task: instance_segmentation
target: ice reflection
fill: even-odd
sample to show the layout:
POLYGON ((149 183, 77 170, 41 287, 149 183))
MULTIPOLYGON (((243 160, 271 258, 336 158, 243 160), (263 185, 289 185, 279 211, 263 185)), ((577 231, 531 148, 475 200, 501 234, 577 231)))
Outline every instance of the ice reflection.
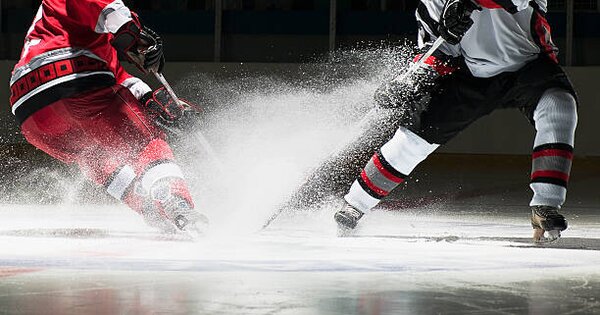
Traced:
POLYGON ((0 280, 0 303, 4 312, 12 314, 258 314, 349 314, 372 315, 395 314, 542 314, 577 313, 591 314, 600 311, 600 279, 599 274, 588 279, 572 275, 554 279, 542 279, 538 277, 526 277, 521 281, 502 281, 499 277, 480 274, 477 281, 459 281, 445 275, 432 276, 424 274, 316 273, 159 273, 136 272, 103 274, 84 272, 42 272, 34 274, 10 277, 0 280))

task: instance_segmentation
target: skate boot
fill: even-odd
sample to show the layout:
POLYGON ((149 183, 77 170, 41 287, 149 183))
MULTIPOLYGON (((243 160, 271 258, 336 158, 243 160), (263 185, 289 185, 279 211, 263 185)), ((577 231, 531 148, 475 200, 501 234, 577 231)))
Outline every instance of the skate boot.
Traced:
POLYGON ((561 231, 566 230, 568 225, 564 216, 558 213, 558 208, 550 206, 532 206, 531 209, 532 210, 531 223, 534 230, 533 239, 534 243, 542 243, 556 241, 561 235, 561 231), (545 232, 548 232, 548 236, 544 237, 545 232))
POLYGON ((178 196, 173 196, 166 201, 162 202, 162 209, 168 220, 172 222, 178 230, 188 230, 192 228, 197 224, 204 225, 208 223, 208 221, 206 217, 198 212, 184 199, 178 196))
POLYGON ((208 224, 208 218, 194 209, 192 201, 186 189, 176 183, 165 182, 156 184, 152 189, 150 193, 151 198, 150 205, 146 207, 147 211, 144 211, 144 217, 149 224, 160 229, 164 232, 171 233, 176 233, 180 231, 192 232, 194 234, 202 234, 208 224))
POLYGON ((355 228, 361 218, 364 214, 364 213, 347 203, 345 203, 344 207, 340 210, 335 213, 334 218, 338 225, 341 230, 350 230, 355 228))

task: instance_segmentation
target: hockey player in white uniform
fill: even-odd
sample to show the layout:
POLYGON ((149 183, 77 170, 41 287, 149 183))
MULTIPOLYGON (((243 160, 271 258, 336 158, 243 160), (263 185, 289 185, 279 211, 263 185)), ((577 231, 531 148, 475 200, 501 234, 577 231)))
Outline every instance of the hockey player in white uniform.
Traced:
POLYGON ((533 147, 533 157, 530 187, 534 193, 530 203, 534 242, 557 239, 567 227, 567 220, 558 212, 565 201, 573 154, 574 136, 577 123, 577 105, 576 94, 566 75, 558 64, 556 48, 551 39, 550 26, 545 18, 546 0, 441 0, 421 0, 416 11, 419 27, 418 46, 425 51, 440 36, 446 40, 433 55, 423 62, 423 66, 403 80, 390 81, 380 87, 374 96, 378 105, 387 108, 408 107, 401 126, 392 138, 375 153, 344 197, 347 204, 333 216, 342 229, 353 229, 364 214, 374 207, 409 175, 415 167, 429 155, 479 118, 499 108, 518 108, 529 120, 536 131, 533 147))

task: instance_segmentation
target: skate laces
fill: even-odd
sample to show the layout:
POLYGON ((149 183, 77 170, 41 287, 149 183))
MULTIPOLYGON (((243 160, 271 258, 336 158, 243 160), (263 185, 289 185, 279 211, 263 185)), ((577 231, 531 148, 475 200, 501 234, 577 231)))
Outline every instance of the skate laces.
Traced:
POLYGON ((357 219, 361 218, 363 214, 364 213, 359 210, 348 204, 344 209, 343 211, 355 218, 357 219))
POLYGON ((171 183, 167 182, 161 182, 163 183, 158 183, 150 190, 150 196, 167 218, 173 222, 179 229, 182 229, 189 224, 197 221, 200 217, 200 216, 185 198, 174 193, 171 188, 171 183))
POLYGON ((558 213, 558 209, 554 207, 548 206, 534 206, 533 208, 532 206, 533 214, 545 219, 560 219, 565 218, 560 214, 558 213))
POLYGON ((175 195, 171 195, 171 197, 162 203, 164 209, 168 214, 172 214, 174 218, 179 215, 183 215, 187 217, 191 217, 194 212, 195 214, 194 210, 185 199, 179 196, 175 195))

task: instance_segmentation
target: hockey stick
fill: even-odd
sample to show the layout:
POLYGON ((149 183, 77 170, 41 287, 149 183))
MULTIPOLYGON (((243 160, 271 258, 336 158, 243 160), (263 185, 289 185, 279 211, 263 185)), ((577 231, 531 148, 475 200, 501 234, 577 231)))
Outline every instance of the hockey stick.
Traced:
MULTIPOLYGON (((200 130, 196 130, 192 132, 192 134, 196 140, 197 140, 213 161, 218 170, 222 173, 225 169, 218 158, 218 156, 215 151, 206 138, 200 130)), ((170 96, 178 105, 180 100, 173 90, 171 86, 162 73, 158 72, 153 72, 158 81, 163 85, 170 96)), ((176 134, 183 135, 184 133, 183 131, 176 128, 169 128, 169 132, 170 131, 176 134)))
MULTIPOLYGON (((358 124, 359 131, 351 135, 348 141, 343 141, 344 146, 333 151, 327 160, 314 170, 296 190, 290 199, 278 208, 264 223, 259 231, 263 231, 287 209, 294 209, 298 207, 305 206, 307 202, 314 205, 313 200, 318 200, 327 196, 338 195, 348 188, 338 182, 352 181, 355 177, 356 166, 360 164, 361 169, 364 165, 362 156, 372 155, 373 151, 389 140, 385 135, 398 129, 397 113, 373 107, 358 124), (333 185, 326 174, 335 172, 338 180, 334 180, 333 185), (340 163, 340 156, 344 159, 340 163), (312 197, 307 200, 307 195, 312 197)), ((419 60, 411 65, 406 71, 392 80, 397 82, 404 80, 410 75, 423 66, 425 60, 431 56, 445 40, 439 37, 419 60)))
POLYGON ((438 37, 434 42, 430 48, 421 57, 418 61, 412 64, 406 72, 399 76, 393 79, 392 82, 397 82, 402 81, 407 77, 413 73, 418 69, 423 66, 425 62, 445 41, 443 37, 438 37))

